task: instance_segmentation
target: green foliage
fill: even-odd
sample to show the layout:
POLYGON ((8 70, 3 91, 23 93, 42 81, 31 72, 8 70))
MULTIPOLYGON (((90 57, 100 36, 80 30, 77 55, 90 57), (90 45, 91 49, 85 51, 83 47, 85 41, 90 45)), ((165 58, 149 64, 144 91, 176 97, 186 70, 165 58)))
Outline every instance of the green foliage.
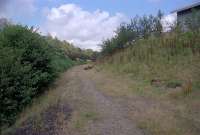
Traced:
POLYGON ((54 80, 58 73, 62 72, 77 63, 71 59, 76 59, 80 56, 91 57, 89 56, 85 56, 94 52, 90 52, 85 54, 84 55, 82 50, 73 46, 65 41, 62 42, 57 39, 54 39, 50 37, 45 37, 40 35, 35 31, 31 28, 25 27, 18 25, 10 25, 4 27, 0 32, 0 127, 4 126, 8 126, 12 125, 15 121, 19 112, 23 110, 25 106, 32 102, 32 99, 40 94, 44 92, 44 87, 54 80), (77 52, 73 50, 78 50, 77 52))
POLYGON ((110 55, 119 50, 122 49, 126 48, 128 46, 132 45, 131 42, 134 41, 145 38, 146 39, 151 36, 160 36, 163 30, 162 24, 161 20, 163 15, 161 11, 159 11, 157 16, 151 16, 153 15, 147 16, 145 16, 141 17, 137 16, 131 20, 131 23, 127 24, 121 24, 121 26, 117 29, 116 34, 113 38, 105 40, 101 46, 102 46, 102 54, 105 55, 110 55))
MULTIPOLYGON (((186 91, 191 91, 191 88, 199 89, 199 85, 195 85, 200 83, 200 78, 199 80, 200 72, 200 33, 199 29, 186 31, 181 31, 178 26, 166 33, 162 33, 162 28, 160 25, 162 15, 160 11, 157 17, 150 16, 148 17, 137 17, 132 20, 131 23, 126 25, 125 30, 121 31, 123 34, 116 33, 115 37, 109 40, 103 42, 101 55, 104 56, 99 59, 103 62, 104 68, 110 69, 118 73, 123 73, 128 74, 132 76, 137 79, 147 80, 150 81, 158 78, 165 83, 169 87, 179 87, 181 82, 184 84, 190 80, 192 82, 186 87, 186 91), (125 35, 123 43, 123 47, 119 47, 118 42, 119 44, 120 35, 125 35), (130 36, 125 33, 131 28, 132 33, 132 42, 129 38, 130 36), (180 82, 173 82, 170 80, 179 80, 180 82)), ((124 29, 121 25, 120 29, 124 29)))
POLYGON ((45 40, 41 36, 29 29, 24 27, 18 26, 9 26, 4 28, 0 35, 0 58, 1 56, 0 63, 1 80, 0 84, 1 94, 0 98, 1 104, 1 125, 3 121, 4 125, 5 123, 11 124, 16 118, 17 112, 23 109, 25 105, 31 102, 31 99, 39 93, 40 93, 40 88, 46 84, 53 79, 54 73, 50 64, 51 58, 48 52, 49 49, 45 40))
POLYGON ((68 57, 73 60, 77 60, 77 59, 85 61, 86 60, 96 59, 95 58, 95 56, 97 52, 92 51, 94 50, 88 49, 81 49, 77 47, 76 47, 69 43, 65 41, 61 41, 56 38, 51 38, 53 37, 49 36, 45 38, 47 39, 49 45, 57 51, 55 52, 58 52, 68 57))

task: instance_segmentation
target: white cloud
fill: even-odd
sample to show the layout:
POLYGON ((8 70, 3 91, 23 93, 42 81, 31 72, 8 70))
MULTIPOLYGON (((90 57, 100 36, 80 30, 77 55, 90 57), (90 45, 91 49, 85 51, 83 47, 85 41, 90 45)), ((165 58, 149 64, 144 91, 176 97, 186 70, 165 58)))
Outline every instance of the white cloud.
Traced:
POLYGON ((175 13, 171 14, 170 14, 163 17, 162 22, 164 29, 164 31, 166 31, 170 30, 171 26, 173 26, 175 23, 177 19, 177 14, 175 13))
POLYGON ((49 32, 51 34, 59 38, 60 39, 69 41, 82 48, 86 48, 99 49, 98 44, 100 44, 103 39, 112 37, 114 34, 114 32, 119 25, 127 19, 126 16, 120 13, 116 13, 115 15, 110 15, 109 12, 97 10, 93 12, 91 12, 84 10, 78 6, 74 4, 65 4, 57 8, 53 8, 49 10, 46 10, 46 20, 43 26, 43 31, 49 32))

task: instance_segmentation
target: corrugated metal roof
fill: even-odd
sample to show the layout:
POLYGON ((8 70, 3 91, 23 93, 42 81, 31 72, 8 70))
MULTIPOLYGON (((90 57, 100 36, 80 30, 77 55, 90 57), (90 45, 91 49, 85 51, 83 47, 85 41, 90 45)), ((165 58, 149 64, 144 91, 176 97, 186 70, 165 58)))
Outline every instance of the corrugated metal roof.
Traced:
POLYGON ((192 4, 179 9, 177 9, 173 11, 172 12, 172 13, 179 12, 193 8, 198 7, 196 6, 200 6, 200 1, 192 4))

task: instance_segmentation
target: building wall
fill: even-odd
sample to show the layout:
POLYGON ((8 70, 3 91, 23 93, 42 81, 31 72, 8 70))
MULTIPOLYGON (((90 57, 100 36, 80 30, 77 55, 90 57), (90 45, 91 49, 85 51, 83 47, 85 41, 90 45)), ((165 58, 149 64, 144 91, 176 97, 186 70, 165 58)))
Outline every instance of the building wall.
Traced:
MULTIPOLYGON (((179 25, 180 23, 182 30, 186 31, 190 28, 188 28, 188 23, 191 25, 197 25, 195 24, 199 22, 197 21, 200 21, 200 7, 199 5, 196 9, 195 7, 195 10, 189 9, 190 10, 185 10, 177 13, 177 20, 179 25), (198 18, 199 20, 196 19, 198 18)), ((200 22, 199 23, 200 25, 200 22)))

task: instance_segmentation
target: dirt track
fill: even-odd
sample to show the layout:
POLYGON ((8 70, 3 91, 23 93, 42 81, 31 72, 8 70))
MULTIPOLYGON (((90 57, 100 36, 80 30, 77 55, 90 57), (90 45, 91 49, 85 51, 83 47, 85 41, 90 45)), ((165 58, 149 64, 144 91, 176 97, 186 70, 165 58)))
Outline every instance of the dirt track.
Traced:
POLYGON ((74 68, 71 72, 71 77, 76 79, 73 81, 76 81, 77 85, 80 85, 80 92, 82 93, 81 97, 84 98, 89 99, 89 102, 92 102, 95 107, 96 112, 100 115, 100 119, 89 125, 88 124, 89 127, 88 134, 93 135, 97 135, 95 134, 102 135, 142 135, 141 131, 135 127, 135 126, 134 122, 129 119, 127 113, 128 115, 127 109, 122 105, 117 102, 110 97, 103 94, 96 86, 96 84, 88 74, 89 70, 85 71, 84 72, 82 66, 74 68))
POLYGON ((79 66, 70 70, 62 75, 60 79, 56 82, 54 91, 58 91, 60 93, 56 96, 59 96, 59 102, 45 110, 41 115, 40 124, 42 120, 42 123, 37 126, 34 125, 34 118, 30 119, 23 123, 21 127, 16 130, 15 135, 48 135, 83 135, 141 135, 143 134, 140 129, 136 128, 135 123, 128 118, 128 110, 123 105, 116 101, 110 96, 104 95, 97 87, 90 74, 90 72, 94 72, 91 70, 84 70, 84 66, 79 66), (60 117, 63 115, 65 117, 60 117))
POLYGON ((158 135, 175 135, 179 134, 188 135, 198 135, 200 131, 199 126, 199 99, 190 100, 190 98, 183 100, 178 100, 172 99, 170 92, 176 92, 176 90, 170 91, 165 90, 161 92, 160 88, 154 87, 148 84, 147 85, 122 76, 113 75, 95 68, 87 70, 84 70, 85 65, 81 66, 77 66, 62 74, 48 93, 41 97, 44 101, 40 101, 42 104, 35 103, 32 107, 27 109, 23 122, 16 128, 15 132, 8 135, 149 135, 153 134, 158 135), (31 110, 33 115, 29 116, 31 110))

